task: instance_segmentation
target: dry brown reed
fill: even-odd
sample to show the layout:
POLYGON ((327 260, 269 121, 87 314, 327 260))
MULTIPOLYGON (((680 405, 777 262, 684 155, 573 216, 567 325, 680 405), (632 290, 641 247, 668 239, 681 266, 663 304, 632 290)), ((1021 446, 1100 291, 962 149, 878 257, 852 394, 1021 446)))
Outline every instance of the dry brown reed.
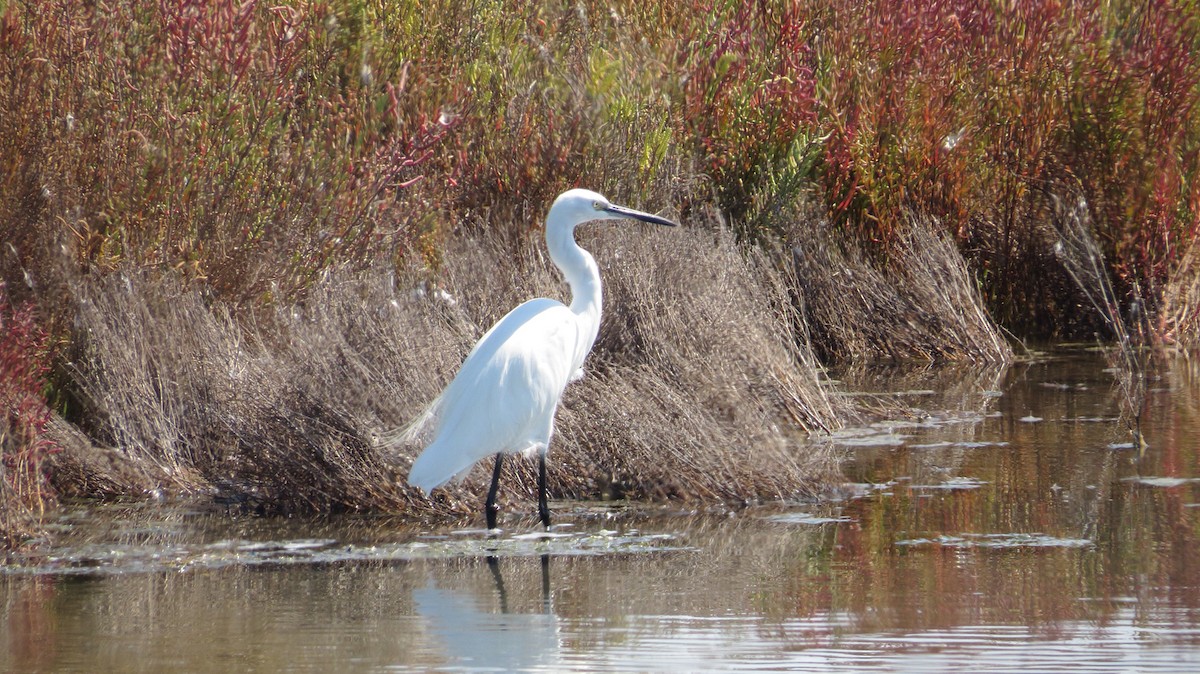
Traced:
MULTIPOLYGON (((204 494, 262 512, 332 511, 361 508, 404 509, 413 495, 398 487, 394 473, 379 459, 359 416, 366 383, 346 356, 345 341, 359 326, 342 324, 329 334, 341 303, 378 309, 382 303, 363 303, 363 285, 326 280, 305 307, 293 307, 257 321, 233 318, 221 303, 207 303, 201 292, 170 277, 126 273, 80 288, 79 329, 83 350, 71 370, 89 435, 137 474, 128 487, 204 494)), ((104 472, 95 450, 65 451, 75 471, 59 477, 103 483, 127 470, 104 472)))
POLYGON ((1149 310, 1140 290, 1135 286, 1131 298, 1119 298, 1110 277, 1103 253, 1094 233, 1089 207, 1084 197, 1069 200, 1055 199, 1055 226, 1060 238, 1053 248, 1062 265, 1110 332, 1104 338, 1113 340, 1112 346, 1106 349, 1106 356, 1113 368, 1120 396, 1122 416, 1126 419, 1130 430, 1141 446, 1141 422, 1147 396, 1150 360, 1153 354, 1149 349, 1151 338, 1149 310), (1129 316, 1123 315, 1121 307, 1129 307, 1129 316))
POLYGON ((867 258, 858 246, 839 236, 820 218, 799 218, 787 236, 795 268, 796 297, 815 347, 822 357, 832 360, 861 359, 1002 362, 1011 358, 1011 349, 984 307, 974 280, 958 250, 928 217, 910 216, 888 261, 880 263, 867 258))
POLYGON ((1163 296, 1158 333, 1166 342, 1186 347, 1194 347, 1200 343, 1200 248, 1194 240, 1188 250, 1182 257, 1178 267, 1172 272, 1163 296))
POLYGON ((714 224, 708 230, 679 232, 659 229, 598 228, 594 235, 601 267, 607 271, 609 309, 595 355, 596 381, 581 386, 576 399, 585 410, 603 410, 600 415, 566 413, 563 429, 598 447, 590 459, 601 461, 602 474, 612 480, 606 488, 620 493, 701 500, 771 499, 793 496, 830 474, 830 458, 797 441, 799 431, 827 430, 838 425, 846 412, 826 394, 814 354, 794 338, 795 315, 783 276, 757 250, 740 251, 728 230, 714 224), (680 428, 677 440, 662 443, 663 428, 680 428))
MULTIPOLYGON (((370 509, 418 515, 476 511, 485 470, 427 500, 402 480, 419 447, 393 447, 377 440, 419 412, 453 374, 471 344, 507 309, 534 295, 564 297, 567 291, 536 242, 511 251, 511 239, 473 235, 451 245, 436 284, 415 268, 325 275, 303 302, 252 316, 234 316, 220 303, 166 275, 125 273, 79 286, 78 338, 83 347, 70 368, 88 436, 108 450, 77 443, 64 452, 60 480, 107 493, 145 489, 199 493, 261 512, 278 513, 370 509)), ((552 495, 579 498, 606 496, 742 501, 810 494, 834 468, 830 454, 806 451, 803 430, 835 426, 840 412, 819 382, 812 355, 794 345, 785 285, 770 267, 742 254, 729 232, 715 227, 652 232, 633 226, 608 226, 585 233, 585 244, 596 250, 607 286, 606 315, 586 379, 569 390, 560 412, 550 478, 552 495)), ((511 461, 506 488, 515 496, 533 485, 529 466, 511 461)))

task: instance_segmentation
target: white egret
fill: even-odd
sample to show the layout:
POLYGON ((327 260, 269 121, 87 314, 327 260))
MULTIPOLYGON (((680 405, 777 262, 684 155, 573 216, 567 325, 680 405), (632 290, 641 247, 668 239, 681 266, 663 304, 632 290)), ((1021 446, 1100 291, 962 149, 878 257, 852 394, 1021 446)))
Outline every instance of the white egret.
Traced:
POLYGON ((661 225, 676 225, 665 218, 616 205, 597 193, 575 188, 558 196, 547 215, 545 237, 550 256, 570 286, 572 298, 569 306, 548 298, 536 298, 519 305, 488 330, 471 351, 450 384, 404 432, 401 439, 410 441, 429 433, 433 438, 412 465, 407 481, 428 493, 454 478, 463 478, 478 461, 495 453, 495 463, 485 508, 488 529, 496 529, 498 483, 504 454, 538 455, 539 467, 538 487, 539 515, 545 528, 550 525, 546 488, 546 456, 552 435, 555 411, 566 385, 584 376, 582 366, 595 341, 601 321, 601 280, 595 259, 575 242, 574 233, 576 226, 594 220, 631 218, 661 225))

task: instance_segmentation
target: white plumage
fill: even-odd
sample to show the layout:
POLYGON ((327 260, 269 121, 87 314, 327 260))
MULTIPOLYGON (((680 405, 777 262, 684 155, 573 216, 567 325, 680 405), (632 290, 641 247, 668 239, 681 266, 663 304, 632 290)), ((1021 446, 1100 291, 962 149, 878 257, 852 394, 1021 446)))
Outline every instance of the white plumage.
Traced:
POLYGON ((553 418, 559 399, 572 374, 580 369, 595 337, 570 309, 558 301, 540 298, 523 303, 500 320, 477 342, 456 376, 430 408, 430 420, 437 424, 434 438, 414 463, 408 478, 410 483, 428 492, 454 478, 461 479, 482 458, 497 453, 530 455, 547 451, 553 428, 553 418), (561 356, 569 352, 570 360, 561 356))
POLYGON ((484 335, 468 355, 451 383, 401 435, 402 442, 432 435, 432 439, 413 464, 408 480, 428 493, 452 479, 464 477, 479 460, 495 453, 497 460, 486 508, 489 529, 495 526, 495 494, 503 455, 519 453, 539 456, 539 512, 544 525, 550 526, 545 489, 545 458, 552 435, 555 410, 567 384, 582 376, 582 366, 595 341, 600 324, 602 296, 599 272, 594 259, 573 240, 575 227, 590 220, 632 218, 664 225, 676 224, 660 217, 614 205, 595 192, 575 188, 557 197, 546 220, 546 241, 550 256, 573 291, 570 306, 544 297, 527 301, 509 312, 484 335))

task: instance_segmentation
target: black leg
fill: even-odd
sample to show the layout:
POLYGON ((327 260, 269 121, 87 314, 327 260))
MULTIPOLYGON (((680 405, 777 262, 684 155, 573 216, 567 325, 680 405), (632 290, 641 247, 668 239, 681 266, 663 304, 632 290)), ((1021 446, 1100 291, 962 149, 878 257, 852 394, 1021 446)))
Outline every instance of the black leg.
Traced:
POLYGON ((546 470, 545 453, 539 455, 539 477, 538 484, 539 514, 543 525, 547 530, 550 526, 550 515, 547 498, 546 477, 546 470))
POLYGON ((487 558, 487 563, 491 571, 500 601, 501 607, 501 612, 505 614, 509 613, 506 590, 502 576, 500 571, 497 557, 490 555, 487 558))
POLYGON ((499 508, 496 502, 499 480, 501 472, 503 457, 503 453, 497 453, 492 480, 485 505, 485 512, 488 530, 496 529, 496 521, 499 508))
POLYGON ((543 610, 547 613, 552 613, 553 605, 551 596, 549 575, 550 557, 548 553, 541 555, 542 590, 543 602, 543 610))

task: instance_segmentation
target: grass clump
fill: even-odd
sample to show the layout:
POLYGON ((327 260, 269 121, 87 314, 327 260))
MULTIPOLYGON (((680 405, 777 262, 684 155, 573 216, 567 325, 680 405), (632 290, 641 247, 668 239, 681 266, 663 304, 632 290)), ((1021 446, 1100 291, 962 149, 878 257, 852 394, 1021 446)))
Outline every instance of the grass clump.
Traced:
POLYGON ((934 221, 912 217, 886 265, 874 261, 853 242, 838 236, 819 218, 812 230, 791 233, 797 301, 818 354, 828 361, 844 361, 864 358, 889 361, 920 359, 933 362, 964 361, 991 363, 1005 362, 1012 356, 1010 347, 988 315, 962 256, 934 221))

